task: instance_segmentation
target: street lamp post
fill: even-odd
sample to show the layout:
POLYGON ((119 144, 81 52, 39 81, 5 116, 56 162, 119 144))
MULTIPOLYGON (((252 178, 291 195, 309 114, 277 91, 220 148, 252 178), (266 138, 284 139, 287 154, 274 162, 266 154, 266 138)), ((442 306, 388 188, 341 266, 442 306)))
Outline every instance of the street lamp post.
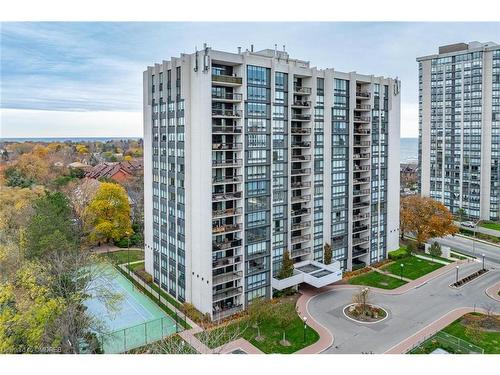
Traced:
POLYGON ((303 341, 305 344, 306 340, 306 334, 307 326, 306 321, 307 323, 307 317, 304 316, 303 318, 304 324, 304 332, 303 341))
POLYGON ((127 236, 127 267, 129 275, 130 275, 130 234, 127 230, 126 234, 127 236))
POLYGON ((482 257, 482 269, 485 270, 485 255, 483 252, 482 257))
POLYGON ((459 274, 459 267, 457 264, 456 269, 456 282, 458 282, 459 274))
POLYGON ((401 272, 400 274, 401 282, 403 279, 403 272, 404 264, 402 263, 401 262, 400 267, 401 272))

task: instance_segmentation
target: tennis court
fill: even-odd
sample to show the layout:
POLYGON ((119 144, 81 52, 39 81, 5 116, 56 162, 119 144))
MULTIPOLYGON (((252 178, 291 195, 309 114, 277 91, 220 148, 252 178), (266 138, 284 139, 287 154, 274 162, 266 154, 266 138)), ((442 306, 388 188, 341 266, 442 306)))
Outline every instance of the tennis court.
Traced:
POLYGON ((161 339, 181 329, 179 325, 149 298, 140 291, 125 277, 119 271, 112 267, 107 267, 104 276, 95 280, 95 288, 109 288, 122 297, 113 311, 108 311, 105 304, 97 298, 91 298, 85 303, 91 313, 104 323, 106 333, 100 336, 104 353, 120 353, 161 339))

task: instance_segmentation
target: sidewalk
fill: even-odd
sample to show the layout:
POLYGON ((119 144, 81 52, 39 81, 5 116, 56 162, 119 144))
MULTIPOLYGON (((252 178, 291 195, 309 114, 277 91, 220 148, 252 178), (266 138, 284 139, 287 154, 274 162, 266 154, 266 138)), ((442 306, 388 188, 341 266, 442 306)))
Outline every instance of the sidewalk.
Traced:
POLYGON ((488 313, 483 309, 479 308, 474 309, 470 307, 464 307, 462 308, 454 309, 432 323, 422 329, 413 335, 402 341, 386 351, 384 354, 404 354, 432 336, 465 314, 472 312, 488 313))
POLYGON ((500 298, 499 294, 500 290, 500 281, 495 284, 491 286, 485 290, 486 295, 496 301, 500 302, 500 298))

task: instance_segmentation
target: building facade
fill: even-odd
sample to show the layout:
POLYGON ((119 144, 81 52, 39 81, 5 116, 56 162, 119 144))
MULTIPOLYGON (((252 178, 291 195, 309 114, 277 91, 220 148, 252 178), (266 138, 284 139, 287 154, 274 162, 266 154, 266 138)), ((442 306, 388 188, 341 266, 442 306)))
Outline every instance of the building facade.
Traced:
POLYGON ((163 289, 182 302, 186 301, 217 319, 241 310, 255 297, 272 298, 273 289, 281 289, 304 282, 319 287, 340 279, 343 271, 385 259, 388 251, 398 248, 399 220, 399 138, 400 98, 398 81, 376 76, 317 69, 305 61, 291 59, 286 52, 277 50, 222 52, 206 47, 202 50, 147 67, 144 73, 144 101, 145 225, 146 269, 163 289), (294 260, 294 274, 284 280, 278 277, 285 251, 294 260), (324 244, 332 246, 334 262, 326 266, 324 262, 324 244))
POLYGON ((468 218, 475 219, 499 220, 500 210, 500 45, 490 42, 486 43, 472 42, 439 47, 439 54, 417 58, 419 73, 419 164, 420 168, 419 187, 421 194, 443 202, 454 214, 458 214, 462 208, 468 218))

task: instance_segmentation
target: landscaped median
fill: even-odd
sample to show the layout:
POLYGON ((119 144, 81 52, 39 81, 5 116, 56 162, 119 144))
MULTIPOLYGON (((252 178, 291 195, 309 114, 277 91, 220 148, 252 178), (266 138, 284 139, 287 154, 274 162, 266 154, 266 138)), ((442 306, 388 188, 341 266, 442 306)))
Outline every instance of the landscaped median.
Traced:
POLYGON ((312 328, 308 326, 304 327, 304 321, 297 314, 295 306, 298 295, 285 297, 268 302, 267 312, 262 314, 262 318, 258 323, 249 316, 244 315, 239 319, 203 332, 197 333, 196 337, 202 342, 210 348, 214 349, 226 344, 230 341, 240 337, 245 339, 264 353, 271 353, 288 354, 296 352, 315 343, 319 338, 319 334, 312 328))
POLYGON ((388 254, 392 261, 384 261, 383 263, 375 264, 371 269, 367 267, 352 273, 347 273, 348 283, 354 285, 362 285, 385 289, 395 289, 406 284, 408 280, 415 280, 444 266, 446 262, 452 262, 439 257, 435 257, 437 261, 431 261, 432 257, 427 255, 421 256, 410 255, 409 250, 404 246, 397 250, 388 254))

